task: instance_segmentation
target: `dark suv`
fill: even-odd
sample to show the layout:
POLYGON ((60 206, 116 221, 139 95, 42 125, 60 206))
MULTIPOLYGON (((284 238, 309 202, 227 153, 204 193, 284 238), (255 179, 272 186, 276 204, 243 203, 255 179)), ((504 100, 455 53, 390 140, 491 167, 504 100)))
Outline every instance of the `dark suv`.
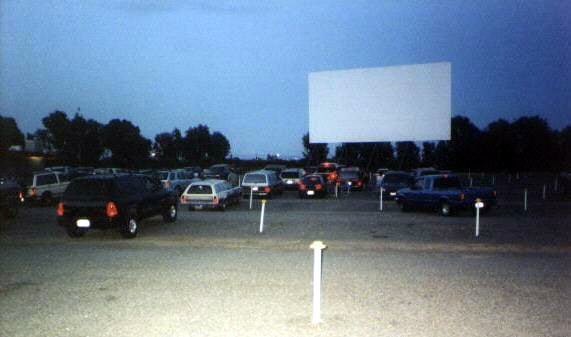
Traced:
POLYGON ((57 208, 57 214, 58 224, 64 227, 70 237, 81 237, 91 228, 118 228, 124 238, 134 238, 137 234, 140 220, 146 218, 158 215, 162 215, 164 222, 175 222, 177 217, 177 196, 163 189, 160 180, 143 175, 127 174, 117 174, 113 175, 100 175, 88 176, 74 179, 67 188, 57 208))

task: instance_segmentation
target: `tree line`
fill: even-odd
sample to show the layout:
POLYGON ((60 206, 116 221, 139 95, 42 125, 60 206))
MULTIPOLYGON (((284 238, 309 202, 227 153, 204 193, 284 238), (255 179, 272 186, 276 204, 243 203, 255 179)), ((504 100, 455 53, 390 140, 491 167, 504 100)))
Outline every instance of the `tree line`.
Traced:
MULTIPOLYGON (((538 116, 525 116, 511 122, 501 118, 491 123, 481 130, 465 116, 457 116, 451 119, 451 141, 423 142, 420 146, 413 142, 343 143, 336 148, 334 156, 330 159, 345 164, 370 169, 384 167, 394 169, 406 170, 418 167, 434 167, 459 171, 477 170, 484 171, 571 171, 571 124, 560 130, 551 129, 545 119, 538 116)), ((327 160, 329 149, 327 144, 309 144, 309 138, 307 133, 302 140, 304 147, 304 157, 309 164, 314 165, 327 160)))
MULTIPOLYGON (((171 132, 158 133, 155 137, 153 142, 142 135, 139 128, 130 121, 123 119, 112 119, 106 125, 92 119, 87 119, 77 112, 71 119, 64 111, 54 111, 42 119, 43 128, 26 136, 30 139, 35 139, 45 149, 54 149, 57 161, 63 164, 81 166, 95 166, 106 165, 127 168, 139 168, 151 165, 172 167, 190 165, 207 165, 218 162, 222 162, 230 153, 230 144, 226 137, 220 132, 211 132, 207 125, 200 124, 194 127, 190 127, 182 134, 180 130, 176 128, 171 132)), ((16 145, 24 146, 25 137, 19 129, 16 122, 13 118, 0 116, 0 152, 8 150, 9 146, 16 145)))

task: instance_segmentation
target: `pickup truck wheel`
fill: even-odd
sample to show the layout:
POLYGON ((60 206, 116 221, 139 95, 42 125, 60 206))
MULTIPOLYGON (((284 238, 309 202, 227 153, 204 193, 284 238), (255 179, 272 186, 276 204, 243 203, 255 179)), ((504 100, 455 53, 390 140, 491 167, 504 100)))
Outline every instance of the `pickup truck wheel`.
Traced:
POLYGON ((136 217, 131 215, 127 219, 121 231, 121 234, 123 238, 131 239, 135 237, 136 237, 138 230, 138 223, 136 217))
POLYGON ((444 201, 440 203, 439 212, 442 216, 450 216, 451 214, 451 208, 449 203, 445 201, 444 201))
POLYGON ((166 223, 172 223, 176 221, 178 212, 177 207, 175 204, 173 204, 169 206, 163 215, 163 221, 166 223))
POLYGON ((66 229, 67 235, 71 238, 77 238, 81 237, 85 235, 86 231, 85 229, 78 228, 74 226, 67 226, 66 229))

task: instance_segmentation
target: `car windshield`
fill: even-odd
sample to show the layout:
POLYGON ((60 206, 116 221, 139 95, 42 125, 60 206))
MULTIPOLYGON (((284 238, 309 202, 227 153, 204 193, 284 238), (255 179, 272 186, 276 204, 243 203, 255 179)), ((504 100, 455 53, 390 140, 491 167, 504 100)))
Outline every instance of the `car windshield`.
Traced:
POLYGON ((351 179, 355 179, 359 178, 359 175, 357 171, 348 171, 342 170, 340 173, 340 177, 342 178, 351 179))
POLYGON ((282 178, 299 178, 299 172, 297 171, 285 171, 287 172, 282 172, 281 175, 282 178))
POLYGON ((411 177, 409 175, 403 174, 386 174, 383 179, 383 183, 393 184, 408 183, 411 181, 411 177))
POLYGON ((72 181, 65 191, 65 197, 87 196, 94 197, 108 197, 111 193, 113 185, 112 180, 108 179, 78 179, 72 181))
POLYGON ((434 182, 434 189, 458 189, 462 187, 460 180, 456 177, 444 177, 440 178, 436 178, 434 182))
POLYGON ((191 185, 189 189, 189 194, 212 194, 212 187, 209 185, 191 185))
POLYGON ((245 177, 243 182, 246 183, 266 183, 266 176, 262 174, 247 174, 245 177))

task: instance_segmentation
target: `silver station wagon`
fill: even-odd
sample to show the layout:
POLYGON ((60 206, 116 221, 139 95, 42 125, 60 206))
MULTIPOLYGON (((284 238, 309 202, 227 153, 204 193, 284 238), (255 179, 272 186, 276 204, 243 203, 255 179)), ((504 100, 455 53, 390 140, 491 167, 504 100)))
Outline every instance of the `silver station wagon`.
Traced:
POLYGON ((189 206, 189 210, 213 209, 224 210, 231 204, 236 204, 240 203, 241 193, 240 187, 235 187, 229 182, 224 180, 212 179, 192 183, 185 189, 180 198, 180 204, 189 206))

